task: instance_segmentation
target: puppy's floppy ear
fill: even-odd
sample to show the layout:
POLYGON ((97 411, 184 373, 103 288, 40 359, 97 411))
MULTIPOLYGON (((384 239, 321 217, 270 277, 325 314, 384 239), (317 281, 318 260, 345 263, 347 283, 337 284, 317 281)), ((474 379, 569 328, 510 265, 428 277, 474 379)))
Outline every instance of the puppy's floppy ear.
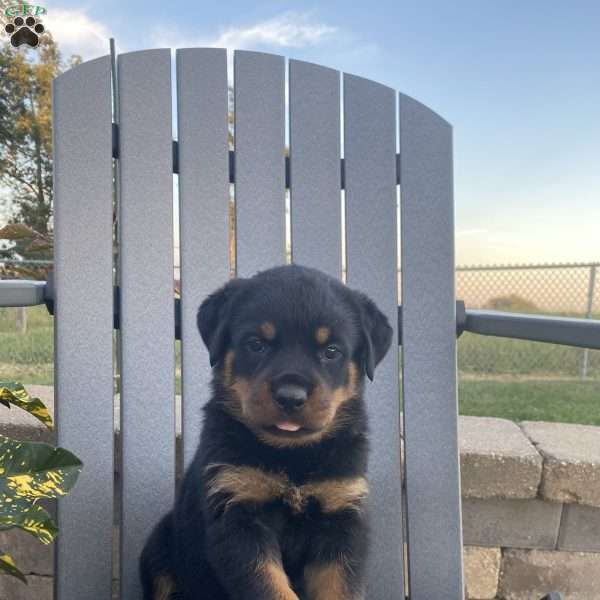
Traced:
POLYGON ((241 278, 232 280, 206 298, 199 307, 197 315, 197 324, 203 341, 209 352, 210 367, 214 367, 222 357, 226 349, 229 338, 229 316, 233 298, 247 280, 241 278))
POLYGON ((372 300, 362 293, 357 292, 359 301, 363 344, 363 351, 362 356, 366 374, 371 381, 373 380, 375 367, 379 364, 386 354, 389 349, 392 340, 393 330, 387 318, 379 309, 372 300))

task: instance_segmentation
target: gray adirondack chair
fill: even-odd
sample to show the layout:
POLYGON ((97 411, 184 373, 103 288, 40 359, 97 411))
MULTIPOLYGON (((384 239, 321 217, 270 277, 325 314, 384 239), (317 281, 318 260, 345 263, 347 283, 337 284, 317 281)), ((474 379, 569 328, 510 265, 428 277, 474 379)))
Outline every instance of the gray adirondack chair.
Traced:
MULTIPOLYGON (((293 60, 289 62, 289 179, 293 260, 341 278, 342 242, 347 252, 347 283, 368 292, 397 324, 397 178, 402 182, 402 257, 406 482, 411 590, 414 599, 461 598, 463 591, 457 433, 451 128, 444 120, 417 102, 382 85, 351 75, 343 75, 344 159, 341 164, 340 73, 324 67, 293 60), (345 241, 342 237, 341 189, 345 192, 345 241), (400 157, 397 161, 397 101, 400 109, 400 157)), ((112 158, 111 63, 107 56, 82 65, 58 77, 54 86, 56 365, 58 442, 81 456, 86 467, 73 494, 59 503, 57 594, 60 600, 110 597, 113 508, 113 373, 112 158)), ((150 527, 173 502, 175 483, 174 345, 171 54, 163 49, 119 55, 117 72, 120 268, 122 507, 120 516, 121 598, 131 600, 139 595, 137 559, 150 527)), ((251 51, 234 53, 235 119, 234 169, 229 169, 227 56, 222 49, 189 49, 177 51, 177 162, 180 216, 183 455, 189 461, 199 440, 201 405, 208 398, 209 362, 197 331, 196 310, 204 296, 229 278, 228 201, 231 172, 235 185, 237 274, 244 276, 285 261, 285 58, 251 51)), ((368 587, 370 599, 401 598, 404 589, 398 345, 394 346, 368 390, 373 447, 370 468, 373 547, 368 587)))
POLYGON ((57 600, 106 599, 111 597, 114 522, 120 523, 120 599, 139 599, 138 556, 149 529, 173 503, 176 477, 175 336, 181 337, 183 461, 187 465, 198 443, 202 402, 208 399, 209 361, 196 327, 196 311, 203 298, 229 277, 228 207, 231 182, 235 185, 237 274, 244 276, 285 261, 285 190, 290 188, 292 260, 340 277, 345 250, 348 284, 368 292, 386 312, 402 345, 402 398, 400 402, 398 349, 388 354, 367 392, 372 434, 370 508, 373 532, 367 596, 370 600, 400 599, 408 589, 411 600, 463 599, 461 512, 457 442, 456 334, 459 330, 600 348, 600 323, 470 311, 455 302, 451 126, 427 107, 378 83, 309 63, 289 60, 289 160, 285 156, 285 58, 246 50, 234 53, 235 152, 228 151, 228 81, 225 49, 185 49, 177 51, 177 142, 172 142, 171 51, 162 49, 119 55, 117 73, 108 55, 75 67, 54 81, 55 266, 52 284, 0 281, 1 306, 46 303, 55 313, 55 389, 58 442, 80 455, 86 466, 73 493, 59 502, 55 584, 57 600), (120 373, 120 513, 114 512, 113 327, 119 327, 120 373), (173 301, 173 177, 178 173, 181 270, 181 300, 173 301), (119 224, 118 288, 113 273, 113 158, 116 162, 119 224), (398 192, 400 192, 402 309, 398 320, 398 192), (401 426, 405 440, 403 485, 401 479, 401 426))

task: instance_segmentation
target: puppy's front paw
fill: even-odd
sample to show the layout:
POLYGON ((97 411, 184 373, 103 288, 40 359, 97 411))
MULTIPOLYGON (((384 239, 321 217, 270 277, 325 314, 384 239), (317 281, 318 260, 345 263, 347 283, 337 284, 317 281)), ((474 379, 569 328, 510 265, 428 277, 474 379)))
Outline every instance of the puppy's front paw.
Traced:
POLYGON ((270 598, 274 600, 299 600, 298 596, 292 589, 288 578, 281 564, 273 560, 268 560, 260 565, 259 569, 270 598))
POLYGON ((307 600, 362 600, 363 596, 362 592, 352 591, 354 586, 350 580, 347 566, 340 562, 321 563, 311 564, 307 565, 304 571, 304 578, 307 595, 307 600))

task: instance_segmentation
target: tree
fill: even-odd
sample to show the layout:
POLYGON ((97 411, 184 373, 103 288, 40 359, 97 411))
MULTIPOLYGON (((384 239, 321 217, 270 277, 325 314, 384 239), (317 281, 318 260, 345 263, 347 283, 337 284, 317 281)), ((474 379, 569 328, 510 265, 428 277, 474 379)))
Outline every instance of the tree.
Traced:
MULTIPOLYGON (((39 45, 36 49, 13 48, 7 40, 0 48, 0 188, 4 198, 3 207, 9 221, 21 223, 38 233, 41 238, 52 237, 52 140, 51 117, 51 85, 54 77, 82 60, 75 54, 63 62, 57 45, 50 33, 46 32, 41 36, 39 45)), ((5 257, 18 255, 29 258, 51 258, 51 245, 35 243, 30 239, 21 237, 13 240, 15 246, 0 248, 0 255, 5 257)), ((6 2, 0 2, 1 8, 6 2)))

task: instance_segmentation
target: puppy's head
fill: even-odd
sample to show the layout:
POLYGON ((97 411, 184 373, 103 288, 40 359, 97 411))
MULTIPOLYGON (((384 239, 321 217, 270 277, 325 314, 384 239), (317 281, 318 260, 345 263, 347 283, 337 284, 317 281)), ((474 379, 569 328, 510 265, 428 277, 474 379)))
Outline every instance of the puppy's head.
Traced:
POLYGON ((250 279, 234 279, 203 301, 198 313, 198 327, 208 349, 224 408, 253 431, 262 441, 278 448, 312 444, 348 425, 350 401, 361 397, 364 374, 373 379, 375 368, 385 355, 391 343, 392 330, 385 316, 366 295, 348 288, 338 281, 314 269, 291 265, 265 270, 250 279))

